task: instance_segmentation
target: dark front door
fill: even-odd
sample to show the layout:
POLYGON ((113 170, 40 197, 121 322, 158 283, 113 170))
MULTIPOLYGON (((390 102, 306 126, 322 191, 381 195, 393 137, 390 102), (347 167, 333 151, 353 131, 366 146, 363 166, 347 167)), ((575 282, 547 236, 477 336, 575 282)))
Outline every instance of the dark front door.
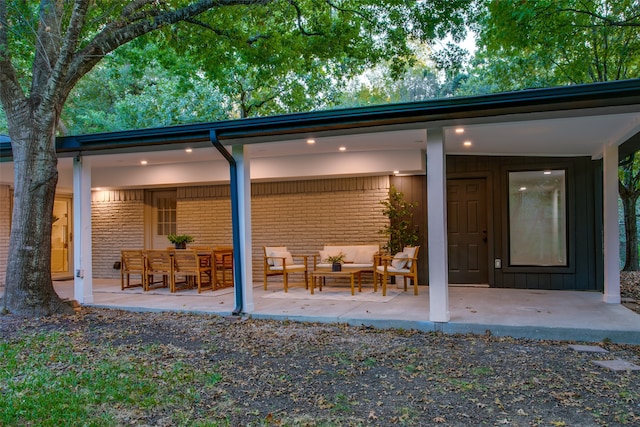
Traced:
POLYGON ((486 203, 486 179, 449 179, 447 183, 448 239, 449 284, 488 284, 487 214, 486 203))

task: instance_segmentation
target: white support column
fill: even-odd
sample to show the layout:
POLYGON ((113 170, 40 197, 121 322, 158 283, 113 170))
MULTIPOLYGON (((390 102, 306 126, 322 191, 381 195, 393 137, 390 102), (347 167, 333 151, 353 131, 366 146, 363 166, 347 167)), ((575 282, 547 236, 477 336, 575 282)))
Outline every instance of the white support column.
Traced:
POLYGON ((243 303, 243 312, 248 313, 253 312, 255 308, 253 297, 252 248, 251 207, 251 197, 250 164, 249 147, 242 145, 232 147, 232 155, 236 162, 236 175, 238 190, 238 203, 240 235, 240 250, 243 260, 242 264, 243 266, 242 276, 244 280, 242 284, 243 303))
POLYGON ((91 243, 92 235, 91 210, 91 163, 89 158, 76 156, 73 163, 73 217, 74 265, 74 299, 82 304, 93 303, 92 282, 92 247, 91 243))
POLYGON ((427 176, 427 202, 428 206, 427 217, 428 239, 429 279, 430 319, 434 322, 449 322, 450 316, 448 298, 448 266, 446 186, 446 169, 444 143, 444 137, 441 129, 428 129, 427 134, 427 164, 426 168, 427 176))
POLYGON ((620 267, 619 244, 618 211, 618 147, 614 145, 605 147, 603 159, 603 226, 604 234, 603 238, 604 248, 604 288, 603 301, 607 303, 612 303, 617 304, 621 302, 620 289, 620 267))

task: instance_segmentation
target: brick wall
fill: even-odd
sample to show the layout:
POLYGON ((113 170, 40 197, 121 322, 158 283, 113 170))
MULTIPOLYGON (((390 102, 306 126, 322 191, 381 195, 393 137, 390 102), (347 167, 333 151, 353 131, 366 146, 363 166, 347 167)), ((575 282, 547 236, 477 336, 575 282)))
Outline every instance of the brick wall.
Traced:
POLYGON ((350 178, 302 181, 279 183, 263 183, 252 186, 253 276, 255 283, 261 283, 263 279, 263 246, 285 245, 294 253, 316 253, 326 244, 384 244, 384 238, 378 232, 386 222, 379 201, 388 196, 389 180, 385 177, 350 178))
POLYGON ((194 237, 193 246, 232 246, 231 207, 229 185, 223 186, 186 187, 177 189, 177 234, 189 234, 194 237))
POLYGON ((6 278, 6 270, 8 254, 10 232, 11 204, 12 206, 11 200, 12 194, 8 185, 0 185, 0 286, 4 286, 6 278))
MULTIPOLYGON (((253 278, 256 283, 262 282, 263 266, 263 245, 286 245, 295 253, 316 253, 326 244, 384 244, 384 238, 378 232, 386 222, 379 201, 387 197, 389 185, 389 177, 383 176, 266 183, 252 184, 252 240, 253 278)), ((98 278, 119 278, 119 272, 113 269, 113 263, 119 259, 119 251, 123 248, 144 248, 144 190, 125 190, 109 192, 95 192, 92 203, 94 276, 98 278)), ((232 245, 231 208, 228 186, 196 186, 177 188, 177 233, 193 235, 195 239, 193 246, 228 246, 232 245)))
POLYGON ((120 261, 120 249, 139 248, 144 248, 144 189, 132 190, 97 191, 92 193, 92 239, 93 275, 97 278, 120 278, 120 271, 113 268, 114 262, 120 261))

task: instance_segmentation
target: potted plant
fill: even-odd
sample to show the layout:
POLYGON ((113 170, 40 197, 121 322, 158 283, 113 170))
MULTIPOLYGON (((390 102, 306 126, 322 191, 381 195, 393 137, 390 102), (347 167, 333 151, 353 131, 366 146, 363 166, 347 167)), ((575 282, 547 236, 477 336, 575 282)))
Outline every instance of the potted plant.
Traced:
POLYGON ((332 271, 341 271, 341 266, 344 261, 346 254, 345 254, 341 252, 339 254, 335 255, 328 256, 324 261, 332 264, 332 271))
POLYGON ((182 235, 170 234, 166 236, 168 237, 167 238, 170 242, 174 244, 176 249, 185 249, 187 243, 191 243, 195 240, 192 236, 188 235, 182 235))
MULTIPOLYGON (((419 237, 417 227, 413 223, 413 209, 417 207, 417 203, 409 202, 404 198, 404 194, 391 185, 389 191, 389 197, 379 203, 383 205, 383 215, 388 218, 389 222, 379 232, 387 237, 387 242, 383 247, 387 253, 392 256, 399 252, 403 251, 404 247, 417 245, 419 241, 419 237)), ((395 283, 395 276, 391 276, 391 283, 395 283)))
POLYGON ((379 232, 387 237, 387 242, 383 247, 390 256, 402 251, 407 246, 415 246, 419 241, 419 237, 417 227, 413 223, 413 211, 417 204, 405 200, 403 193, 399 191, 392 185, 389 191, 389 197, 379 203, 383 205, 383 215, 388 218, 389 222, 379 232))

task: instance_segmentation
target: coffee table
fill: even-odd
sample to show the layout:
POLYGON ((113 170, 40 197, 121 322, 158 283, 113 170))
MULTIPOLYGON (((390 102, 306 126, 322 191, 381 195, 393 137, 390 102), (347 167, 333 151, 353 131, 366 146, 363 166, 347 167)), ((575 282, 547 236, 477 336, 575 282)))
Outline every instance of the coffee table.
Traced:
POLYGON ((362 285, 361 278, 361 270, 355 269, 349 269, 338 271, 333 271, 328 268, 319 268, 311 272, 311 282, 310 293, 314 295, 314 290, 316 282, 318 279, 319 289, 322 292, 322 285, 325 277, 349 277, 351 286, 351 294, 355 296, 355 280, 357 276, 358 287, 358 291, 361 292, 362 285))

